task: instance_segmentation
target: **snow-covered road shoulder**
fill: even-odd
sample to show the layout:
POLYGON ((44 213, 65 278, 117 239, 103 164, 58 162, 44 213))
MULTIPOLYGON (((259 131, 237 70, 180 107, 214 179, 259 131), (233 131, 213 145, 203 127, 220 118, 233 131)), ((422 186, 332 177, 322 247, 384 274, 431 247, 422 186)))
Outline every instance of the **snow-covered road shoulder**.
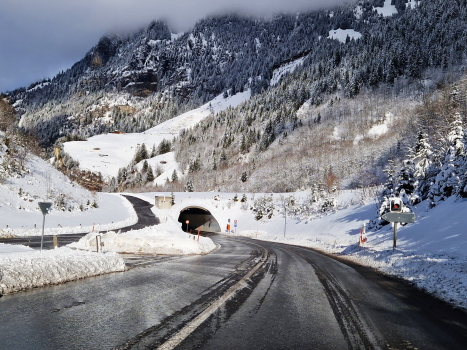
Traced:
MULTIPOLYGON (((184 255, 206 254, 214 250, 216 246, 210 238, 206 237, 198 237, 183 232, 175 223, 167 222, 158 225, 123 233, 110 232, 101 235, 101 239, 104 244, 103 250, 120 253, 145 254, 184 255)), ((96 251, 96 233, 91 233, 81 238, 78 242, 68 245, 71 247, 81 249, 96 251)))
POLYGON ((62 283, 113 272, 125 271, 125 266, 124 261, 118 254, 112 253, 101 254, 85 251, 81 251, 73 250, 65 247, 41 252, 25 247, 0 244, 0 263, 0 295, 12 293, 33 288, 62 283))

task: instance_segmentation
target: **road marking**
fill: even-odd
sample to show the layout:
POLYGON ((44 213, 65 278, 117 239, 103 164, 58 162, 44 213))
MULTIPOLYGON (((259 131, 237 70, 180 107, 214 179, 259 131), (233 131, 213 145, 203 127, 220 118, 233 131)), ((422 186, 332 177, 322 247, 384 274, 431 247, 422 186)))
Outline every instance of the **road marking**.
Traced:
POLYGON ((224 295, 218 299, 212 304, 193 320, 171 338, 159 347, 156 350, 171 350, 176 347, 192 333, 231 297, 239 290, 247 286, 246 282, 263 264, 267 259, 266 249, 262 247, 263 253, 260 261, 239 281, 235 285, 228 289, 224 295))

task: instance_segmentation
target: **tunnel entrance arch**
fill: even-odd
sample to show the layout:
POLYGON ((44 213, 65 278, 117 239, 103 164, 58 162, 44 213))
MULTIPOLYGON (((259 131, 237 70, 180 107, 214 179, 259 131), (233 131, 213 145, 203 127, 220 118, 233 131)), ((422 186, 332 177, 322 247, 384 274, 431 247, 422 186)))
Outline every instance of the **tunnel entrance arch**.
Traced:
POLYGON ((199 227, 201 231, 214 232, 221 232, 220 226, 218 222, 214 217, 207 209, 197 206, 190 206, 181 210, 178 220, 182 225, 183 232, 188 230, 188 232, 191 230, 196 233, 199 227), (186 223, 187 219, 189 221, 188 228, 186 223))

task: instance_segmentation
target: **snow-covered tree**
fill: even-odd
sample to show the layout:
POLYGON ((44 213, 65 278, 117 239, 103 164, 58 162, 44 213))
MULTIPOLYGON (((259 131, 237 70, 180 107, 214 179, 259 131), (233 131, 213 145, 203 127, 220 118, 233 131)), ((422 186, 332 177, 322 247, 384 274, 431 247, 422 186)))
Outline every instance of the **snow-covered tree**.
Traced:
POLYGON ((447 147, 440 172, 437 175, 433 184, 430 188, 429 196, 434 204, 449 197, 454 194, 458 193, 461 184, 460 173, 459 173, 464 155, 464 132, 462 124, 462 119, 459 113, 457 113, 453 121, 446 141, 447 147))
POLYGON ((192 180, 188 180, 184 188, 184 191, 187 192, 195 192, 194 184, 192 180))
POLYGON ((416 185, 415 194, 418 195, 421 200, 427 199, 428 192, 432 181, 431 177, 432 173, 430 171, 432 163, 432 155, 433 153, 430 146, 427 135, 424 131, 419 131, 417 138, 417 142, 414 148, 414 167, 415 169, 414 176, 416 179, 416 185))

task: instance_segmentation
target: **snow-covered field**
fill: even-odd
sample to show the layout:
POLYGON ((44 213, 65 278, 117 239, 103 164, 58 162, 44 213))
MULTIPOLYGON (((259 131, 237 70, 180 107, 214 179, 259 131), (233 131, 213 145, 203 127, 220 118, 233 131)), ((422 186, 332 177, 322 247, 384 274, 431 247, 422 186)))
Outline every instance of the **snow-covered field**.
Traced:
MULTIPOLYGON (((144 143, 149 150, 155 145, 157 147, 164 139, 170 140, 179 135, 180 131, 191 128, 213 113, 217 113, 230 107, 234 107, 250 98, 250 90, 224 98, 223 95, 219 95, 211 101, 200 107, 180 115, 156 126, 141 133, 119 134, 106 134, 94 136, 85 141, 78 141, 68 142, 64 144, 64 150, 74 159, 79 161, 81 169, 100 173, 105 176, 117 176, 119 168, 126 167, 132 160, 139 145, 144 143)), ((165 165, 160 165, 163 169, 163 173, 155 180, 165 182, 166 177, 170 178, 173 168, 165 169, 165 165)), ((153 166, 160 164, 160 160, 166 159, 153 159, 150 164, 153 166)), ((172 167, 174 162, 169 162, 172 167)))

